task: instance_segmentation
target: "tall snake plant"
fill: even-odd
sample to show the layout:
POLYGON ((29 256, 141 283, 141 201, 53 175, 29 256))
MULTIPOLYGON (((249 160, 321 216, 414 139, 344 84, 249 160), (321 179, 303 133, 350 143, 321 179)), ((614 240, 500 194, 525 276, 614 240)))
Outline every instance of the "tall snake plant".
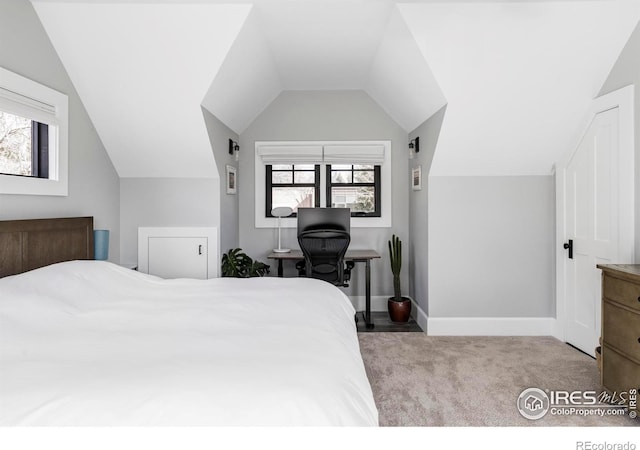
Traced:
POLYGON ((394 234, 388 243, 391 268, 393 275, 394 297, 394 301, 400 302, 402 301, 401 294, 400 275, 402 263, 402 241, 394 234))

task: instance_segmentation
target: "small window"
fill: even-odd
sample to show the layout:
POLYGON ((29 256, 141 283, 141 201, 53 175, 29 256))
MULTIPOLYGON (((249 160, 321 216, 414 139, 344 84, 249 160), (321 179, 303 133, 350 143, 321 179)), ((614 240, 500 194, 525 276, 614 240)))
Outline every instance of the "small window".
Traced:
POLYGON ((271 212, 274 207, 278 207, 287 206, 292 208, 294 212, 292 215, 294 218, 298 207, 320 207, 320 166, 312 164, 275 164, 266 166, 266 217, 272 217, 271 212))
POLYGON ((327 166, 327 185, 326 189, 327 205, 331 207, 343 207, 350 208, 352 217, 381 217, 381 178, 379 165, 356 165, 334 164, 327 166))
POLYGON ((68 97, 64 94, 0 67, 0 194, 67 196, 68 192, 68 97))
MULTIPOLYGON (((270 213, 274 207, 289 206, 295 211, 301 206, 322 207, 350 207, 352 215, 351 226, 357 228, 386 228, 391 226, 391 141, 255 141, 254 190, 255 194, 254 215, 256 228, 274 227, 277 221, 270 213)), ((295 212, 292 216, 281 220, 282 227, 290 228, 296 226, 297 218, 295 212)))
POLYGON ((49 178, 49 148, 48 125, 0 110, 0 174, 44 178, 49 178))

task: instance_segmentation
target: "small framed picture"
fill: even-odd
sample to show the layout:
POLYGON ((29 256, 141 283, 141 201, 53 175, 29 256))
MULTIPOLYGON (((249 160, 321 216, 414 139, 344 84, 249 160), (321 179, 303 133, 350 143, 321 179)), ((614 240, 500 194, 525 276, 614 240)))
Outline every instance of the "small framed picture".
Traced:
POLYGON ((226 194, 237 194, 237 170, 235 166, 226 165, 226 194))
POLYGON ((420 165, 413 168, 412 169, 412 190, 421 190, 422 188, 422 178, 421 167, 420 165))

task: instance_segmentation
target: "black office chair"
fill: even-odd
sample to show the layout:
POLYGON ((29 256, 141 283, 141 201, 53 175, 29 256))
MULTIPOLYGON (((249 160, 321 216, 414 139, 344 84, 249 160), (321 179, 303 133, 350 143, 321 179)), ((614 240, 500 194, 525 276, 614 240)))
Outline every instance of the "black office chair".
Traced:
POLYGON ((351 261, 344 262, 344 257, 350 242, 350 235, 348 231, 332 229, 318 229, 314 230, 303 231, 298 234, 298 241, 305 259, 295 264, 300 276, 305 276, 323 280, 338 286, 348 287, 348 282, 355 263, 351 261))

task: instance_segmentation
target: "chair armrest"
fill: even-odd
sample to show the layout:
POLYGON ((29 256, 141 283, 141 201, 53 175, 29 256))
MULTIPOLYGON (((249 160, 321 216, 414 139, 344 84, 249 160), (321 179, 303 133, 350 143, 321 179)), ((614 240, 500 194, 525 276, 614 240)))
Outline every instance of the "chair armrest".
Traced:
POLYGON ((303 277, 301 276, 306 276, 306 267, 305 260, 301 260, 301 261, 296 262, 295 266, 298 271, 298 276, 303 277))
POLYGON ((355 262, 351 261, 346 261, 343 276, 344 280, 346 281, 350 280, 351 271, 355 266, 355 262))

